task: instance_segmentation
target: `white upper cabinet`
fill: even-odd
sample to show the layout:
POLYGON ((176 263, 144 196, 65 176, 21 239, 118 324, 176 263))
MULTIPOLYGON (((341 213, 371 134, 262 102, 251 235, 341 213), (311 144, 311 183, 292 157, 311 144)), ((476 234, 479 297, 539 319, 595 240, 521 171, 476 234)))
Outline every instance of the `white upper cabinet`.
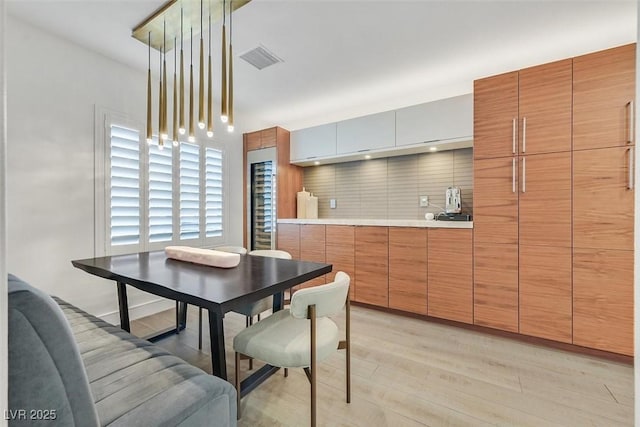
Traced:
POLYGON ((408 145, 434 141, 441 141, 455 139, 473 138, 473 94, 459 96, 413 106, 401 109, 396 111, 396 123, 395 136, 396 146, 408 145))
POLYGON ((290 161, 311 160, 317 158, 321 158, 336 155, 336 135, 337 123, 330 123, 328 124, 298 130, 291 132, 290 139, 290 161))
POLYGON ((337 123, 337 154, 342 154, 381 149, 395 147, 395 110, 366 116, 343 121, 337 123))

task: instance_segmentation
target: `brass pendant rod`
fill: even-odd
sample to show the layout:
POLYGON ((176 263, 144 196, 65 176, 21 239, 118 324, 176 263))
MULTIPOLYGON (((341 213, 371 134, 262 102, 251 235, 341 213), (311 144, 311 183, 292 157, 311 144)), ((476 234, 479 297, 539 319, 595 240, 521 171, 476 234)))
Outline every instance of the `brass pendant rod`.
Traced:
POLYGON ((160 49, 159 54, 159 87, 158 100, 159 98, 158 105, 158 145, 162 147, 162 139, 161 135, 163 126, 162 121, 163 117, 162 110, 163 101, 162 94, 163 85, 162 78, 162 52, 160 49))
POLYGON ((229 60, 228 95, 228 126, 227 128, 228 132, 233 132, 234 128, 233 98, 233 56, 232 49, 233 27, 233 0, 230 0, 230 16, 229 39, 229 60))
POLYGON ((203 33, 203 0, 200 0, 200 50, 199 73, 199 107, 198 126, 201 130, 205 128, 205 122, 204 99, 204 66, 205 68, 204 59, 204 49, 202 33, 203 33))
POLYGON ((149 41, 148 54, 148 63, 147 96, 147 112, 146 135, 146 140, 148 144, 152 144, 152 100, 151 77, 151 63, 150 65, 151 57, 151 31, 148 34, 149 41))
POLYGON ((186 131, 185 124, 185 115, 184 106, 185 100, 184 77, 184 70, 183 47, 183 11, 181 7, 181 19, 180 24, 181 30, 180 63, 180 94, 179 117, 179 133, 183 135, 186 131))
POLYGON ((162 100, 163 98, 162 113, 163 117, 162 122, 162 139, 164 140, 168 139, 168 134, 167 111, 167 85, 168 81, 167 77, 166 54, 166 21, 163 34, 164 41, 163 42, 163 80, 163 89, 162 100))
MULTIPOLYGON (((191 36, 190 41, 190 48, 191 52, 190 67, 190 75, 189 112, 189 136, 188 138, 189 142, 195 142, 194 108, 194 104, 193 67, 193 41, 191 36)), ((193 34, 193 30, 191 27, 191 35, 193 34)))
POLYGON ((221 88, 221 119, 224 124, 228 121, 227 88, 227 68, 226 31, 226 11, 225 7, 227 1, 223 0, 223 14, 222 37, 222 49, 221 88))
MULTIPOLYGON (((174 49, 174 68, 173 91, 173 108, 172 112, 173 114, 173 133, 172 137, 174 146, 177 146, 179 138, 178 123, 177 86, 177 49, 174 49)), ((174 45, 176 44, 176 40, 174 40, 174 45)))
POLYGON ((208 80, 207 113, 207 136, 212 139, 213 136, 213 119, 212 96, 212 75, 211 52, 211 6, 209 6, 208 31, 209 42, 208 51, 208 80))

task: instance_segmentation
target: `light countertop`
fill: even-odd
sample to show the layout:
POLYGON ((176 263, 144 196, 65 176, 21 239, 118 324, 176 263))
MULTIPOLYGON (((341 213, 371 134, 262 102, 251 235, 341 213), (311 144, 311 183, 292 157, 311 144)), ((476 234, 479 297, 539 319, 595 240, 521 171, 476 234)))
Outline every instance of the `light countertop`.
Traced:
POLYGON ((329 225, 342 225, 365 226, 409 227, 442 228, 446 228, 469 229, 473 228, 473 221, 453 221, 417 220, 373 219, 332 219, 324 218, 322 219, 277 219, 278 223, 283 224, 306 224, 329 225))

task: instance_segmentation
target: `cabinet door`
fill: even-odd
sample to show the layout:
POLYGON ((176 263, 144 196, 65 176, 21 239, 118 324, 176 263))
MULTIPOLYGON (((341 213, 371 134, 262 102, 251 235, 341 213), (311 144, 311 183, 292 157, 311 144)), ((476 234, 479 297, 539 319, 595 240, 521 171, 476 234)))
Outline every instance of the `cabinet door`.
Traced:
POLYGON ((474 81, 474 159, 504 157, 511 156, 517 152, 518 91, 518 71, 486 78, 474 81))
MULTIPOLYGON (((306 261, 326 263, 325 232, 325 225, 307 225, 305 224, 300 226, 300 259, 306 261)), ((304 287, 314 286, 326 283, 324 275, 306 282, 301 286, 304 287)))
POLYGON ((265 148, 274 147, 277 145, 277 127, 266 129, 260 131, 261 148, 265 148))
POLYGON ((337 272, 342 271, 346 273, 350 276, 350 289, 349 291, 350 299, 355 299, 356 287, 355 262, 355 226, 342 226, 326 225, 326 262, 333 265, 332 272, 326 275, 328 282, 333 281, 337 272))
POLYGON ((430 229, 428 235, 428 315, 435 317, 468 323, 473 323, 472 233, 470 229, 430 229))
POLYGON ((571 151, 572 105, 572 59, 568 59, 518 71, 519 75, 520 155, 567 151, 571 151))
POLYGON ((519 230, 519 244, 524 245, 535 245, 565 247, 571 247, 571 152, 531 155, 520 158, 519 230))
POLYGON ((408 145, 434 141, 441 141, 453 139, 473 139, 473 94, 468 94, 404 108, 396 111, 396 146, 408 145))
POLYGON ((261 145, 261 131, 255 131, 257 132, 253 132, 245 134, 246 151, 250 151, 255 150, 262 148, 261 145))
POLYGON ((341 154, 395 147, 395 111, 390 111, 342 121, 337 123, 337 153, 341 154))
POLYGON ((294 224, 279 223, 277 226, 277 248, 287 252, 291 255, 293 259, 300 259, 300 225, 294 224))
POLYGON ((518 333, 518 244, 491 244, 474 242, 474 324, 518 333))
POLYGON ((633 127, 632 121, 634 113, 631 102, 635 100, 635 90, 636 44, 631 44, 574 58, 573 63, 573 149, 577 150, 627 145, 634 137, 631 131, 633 127))
POLYGON ((573 258, 573 343, 582 346, 629 355, 633 355, 633 251, 602 250, 594 249, 574 249, 573 258))
POLYGON ((427 315, 427 228, 389 227, 389 308, 427 315))
POLYGON ((355 232, 355 241, 356 249, 355 262, 357 282, 356 295, 356 301, 360 302, 384 307, 388 307, 388 227, 356 227, 355 232))
POLYGON ((570 247, 563 248, 536 246, 527 246, 520 244, 519 249, 519 329, 522 334, 568 343, 572 342, 572 252, 570 247))
POLYGON ((632 151, 624 146, 604 149, 577 151, 573 153, 573 243, 575 247, 586 248, 634 250, 634 191, 629 187, 631 177, 629 173, 632 151))
POLYGON ((518 165, 517 156, 492 159, 475 160, 473 165, 474 175, 473 203, 474 211, 474 238, 476 242, 489 243, 518 244, 518 165))
POLYGON ((307 160, 324 157, 332 156, 336 156, 336 137, 337 127, 336 123, 329 123, 329 124, 298 130, 291 133, 291 152, 290 157, 291 161, 300 160, 307 160))

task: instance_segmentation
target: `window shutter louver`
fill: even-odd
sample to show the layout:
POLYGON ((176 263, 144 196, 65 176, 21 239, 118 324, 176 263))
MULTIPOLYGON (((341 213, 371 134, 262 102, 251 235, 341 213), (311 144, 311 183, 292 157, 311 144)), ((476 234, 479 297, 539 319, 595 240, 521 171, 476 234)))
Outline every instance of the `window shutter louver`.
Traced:
POLYGON ((172 184, 172 152, 171 147, 165 147, 161 151, 155 143, 149 146, 149 228, 149 242, 158 242, 171 241, 173 237, 173 223, 172 219, 173 215, 172 198, 173 191, 172 184))
POLYGON ((199 230, 200 220, 200 197, 199 193, 200 189, 199 174, 199 147, 193 144, 181 143, 180 146, 180 239, 194 239, 199 238, 200 234, 199 230))
POLYGON ((223 232, 223 151, 210 148, 206 148, 205 152, 206 170, 205 190, 206 192, 206 237, 221 237, 223 232))
POLYGON ((110 125, 110 233, 111 245, 115 246, 120 245, 137 244, 140 240, 140 152, 139 132, 119 126, 110 125))

